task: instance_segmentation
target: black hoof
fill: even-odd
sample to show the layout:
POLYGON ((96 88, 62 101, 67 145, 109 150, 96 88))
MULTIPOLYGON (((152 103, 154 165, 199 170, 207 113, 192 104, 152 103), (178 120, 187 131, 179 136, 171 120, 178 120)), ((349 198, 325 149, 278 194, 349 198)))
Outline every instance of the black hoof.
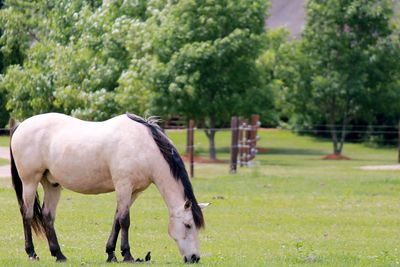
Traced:
POLYGON ((124 256, 123 262, 135 262, 135 259, 130 255, 126 255, 128 256, 124 256))
POLYGON ((65 257, 59 257, 61 258, 57 258, 56 261, 57 262, 66 262, 67 260, 67 258, 65 257))
POLYGON ((61 252, 60 250, 59 254, 58 252, 55 257, 56 257, 56 262, 66 262, 67 260, 67 259, 61 252))
POLYGON ((30 256, 29 255, 29 260, 34 261, 39 261, 39 257, 35 254, 34 254, 30 256))
POLYGON ((118 261, 115 255, 109 255, 107 259, 107 262, 118 262, 118 261))

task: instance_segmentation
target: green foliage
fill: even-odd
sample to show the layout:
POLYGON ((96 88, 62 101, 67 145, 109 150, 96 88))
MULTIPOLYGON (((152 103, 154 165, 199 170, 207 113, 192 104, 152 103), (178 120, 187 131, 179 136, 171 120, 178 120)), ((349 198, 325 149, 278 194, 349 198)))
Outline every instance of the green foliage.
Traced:
POLYGON ((312 59, 312 75, 313 103, 319 103, 318 111, 326 112, 329 117, 325 118, 331 123, 337 123, 350 118, 364 116, 374 116, 369 111, 371 107, 376 106, 377 97, 385 97, 393 88, 393 83, 398 76, 400 66, 398 61, 399 51, 399 37, 393 34, 393 28, 391 22, 393 12, 391 1, 382 1, 378 3, 355 0, 331 0, 326 2, 310 1, 308 5, 308 18, 307 25, 304 35, 304 51, 312 59))
POLYGON ((1 125, 6 122, 5 106, 18 120, 42 112, 57 111, 92 120, 102 120, 125 111, 143 114, 159 114, 163 117, 177 115, 196 119, 198 126, 213 127, 227 125, 231 115, 248 116, 252 113, 259 113, 265 124, 276 125, 279 120, 302 125, 320 123, 345 124, 351 121, 362 121, 392 124, 399 119, 400 110, 399 71, 400 44, 398 19, 393 15, 392 1, 387 0, 377 3, 354 0, 309 1, 307 26, 302 41, 290 40, 286 30, 265 31, 264 26, 268 1, 210 0, 193 0, 173 1, 159 0, 121 1, 37 0, 33 2, 19 1, 5 1, 5 6, 0 11, 0 26, 3 30, 0 42, 3 66, 8 68, 6 73, 0 77, 1 125))
POLYGON ((267 0, 249 2, 220 0, 208 1, 166 1, 162 0, 144 1, 50 1, 38 0, 33 3, 6 1, 2 14, 3 21, 1 26, 7 29, 2 37, 5 52, 9 57, 12 47, 18 47, 24 60, 9 69, 0 82, 0 88, 8 94, 8 108, 14 116, 20 119, 42 112, 59 111, 86 119, 101 120, 126 110, 138 113, 149 113, 167 115, 180 115, 196 119, 199 125, 217 126, 228 123, 231 115, 248 115, 271 106, 272 94, 262 88, 262 82, 255 62, 262 49, 265 16, 267 8, 267 0))
POLYGON ((250 2, 217 0, 219 1, 180 1, 176 3, 169 3, 156 15, 147 21, 147 27, 150 33, 151 42, 144 40, 140 50, 146 51, 149 56, 144 62, 140 53, 130 67, 130 76, 141 77, 140 85, 148 85, 153 93, 152 98, 152 106, 155 112, 163 114, 181 114, 188 118, 194 118, 198 124, 211 127, 227 123, 232 115, 248 113, 255 110, 246 110, 249 102, 243 101, 257 95, 260 81, 255 62, 262 46, 261 37, 264 30, 265 13, 267 6, 265 1, 254 1, 250 2))
MULTIPOLYGON (((14 29, 23 32, 35 32, 34 38, 30 35, 15 39, 22 41, 24 50, 27 57, 23 65, 9 68, 6 75, 1 80, 0 87, 9 94, 7 107, 15 117, 21 119, 39 113, 51 111, 58 111, 82 118, 94 120, 103 120, 121 112, 116 101, 116 90, 121 73, 129 66, 130 58, 125 42, 131 25, 137 20, 144 17, 143 1, 136 1, 129 4, 123 1, 111 1, 103 6, 100 1, 39 1, 33 5, 16 2, 6 2, 7 8, 1 11, 14 19, 26 13, 35 13, 36 17, 32 21, 26 20, 23 25, 4 25, 8 29, 14 29)), ((7 33, 3 37, 5 44, 15 42, 12 35, 7 33)))
POLYGON ((7 95, 5 91, 0 88, 0 128, 3 128, 6 124, 8 121, 9 115, 6 109, 7 95))
POLYGON ((281 29, 271 30, 266 33, 264 42, 265 46, 263 54, 257 59, 257 65, 260 72, 260 76, 263 81, 263 92, 275 95, 272 99, 274 101, 269 109, 266 110, 264 117, 272 116, 271 121, 277 123, 281 120, 285 122, 296 118, 295 108, 307 105, 297 94, 307 94, 307 90, 303 90, 309 81, 307 74, 309 69, 308 64, 308 59, 300 49, 300 43, 295 40, 289 40, 289 32, 282 28, 281 29), (287 103, 293 103, 290 105, 287 103))
MULTIPOLYGON (((336 125, 346 126, 350 121, 361 120, 372 122, 376 121, 378 114, 388 110, 399 119, 400 113, 398 84, 400 69, 400 63, 397 59, 400 55, 400 44, 399 37, 395 32, 392 1, 368 2, 357 0, 340 0, 318 1, 308 1, 307 8, 308 14, 306 27, 303 35, 303 39, 298 49, 298 56, 294 57, 292 63, 301 66, 302 70, 293 72, 299 76, 287 79, 297 85, 288 86, 287 95, 301 121, 315 124, 322 123, 327 123, 337 130, 336 125)), ((332 135, 334 143, 343 142, 346 133, 341 131, 341 136, 337 136, 333 130, 332 135)), ((340 146, 333 152, 340 153, 342 148, 340 146)))

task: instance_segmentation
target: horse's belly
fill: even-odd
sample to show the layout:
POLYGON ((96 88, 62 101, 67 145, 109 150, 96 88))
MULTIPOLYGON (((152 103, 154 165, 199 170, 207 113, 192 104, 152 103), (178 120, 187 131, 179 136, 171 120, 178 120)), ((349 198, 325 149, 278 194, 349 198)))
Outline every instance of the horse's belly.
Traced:
POLYGON ((95 194, 106 193, 114 191, 114 186, 111 180, 111 179, 106 181, 93 183, 85 183, 83 186, 82 184, 78 186, 77 183, 68 183, 63 182, 61 185, 66 188, 75 192, 81 193, 84 194, 95 194))
POLYGON ((56 170, 50 170, 50 174, 48 178, 50 182, 59 184, 63 187, 76 192, 86 194, 97 194, 111 192, 115 190, 114 185, 110 176, 107 172, 100 172, 97 170, 91 170, 85 169, 85 171, 69 171, 64 169, 60 170, 54 169, 56 170))

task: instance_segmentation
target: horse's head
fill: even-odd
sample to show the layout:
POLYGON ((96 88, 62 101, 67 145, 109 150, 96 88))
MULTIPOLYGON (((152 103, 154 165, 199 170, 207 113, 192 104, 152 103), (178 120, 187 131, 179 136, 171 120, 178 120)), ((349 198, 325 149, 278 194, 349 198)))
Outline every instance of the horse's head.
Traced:
MULTIPOLYGON (((200 258, 199 247, 199 241, 198 234, 199 230, 196 226, 193 217, 191 206, 192 206, 192 202, 188 200, 183 206, 176 211, 170 216, 169 229, 169 233, 171 237, 175 240, 178 246, 183 257, 185 263, 195 263, 199 262, 200 258)), ((204 208, 210 204, 205 204, 199 203, 200 208, 204 208)))

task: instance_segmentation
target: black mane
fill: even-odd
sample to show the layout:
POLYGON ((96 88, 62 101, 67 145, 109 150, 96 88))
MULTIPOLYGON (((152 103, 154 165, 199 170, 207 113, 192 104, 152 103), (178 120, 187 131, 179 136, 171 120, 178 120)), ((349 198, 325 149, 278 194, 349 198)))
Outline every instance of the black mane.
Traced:
POLYGON ((132 114, 126 113, 127 116, 134 121, 146 125, 151 131, 154 140, 159 148, 160 151, 170 168, 172 174, 176 180, 181 181, 184 188, 184 193, 186 199, 192 202, 191 208, 193 216, 194 221, 197 228, 203 228, 205 225, 204 218, 202 212, 194 195, 193 189, 183 162, 179 154, 176 149, 171 143, 165 135, 155 119, 154 118, 150 118, 146 120, 138 116, 132 114))

